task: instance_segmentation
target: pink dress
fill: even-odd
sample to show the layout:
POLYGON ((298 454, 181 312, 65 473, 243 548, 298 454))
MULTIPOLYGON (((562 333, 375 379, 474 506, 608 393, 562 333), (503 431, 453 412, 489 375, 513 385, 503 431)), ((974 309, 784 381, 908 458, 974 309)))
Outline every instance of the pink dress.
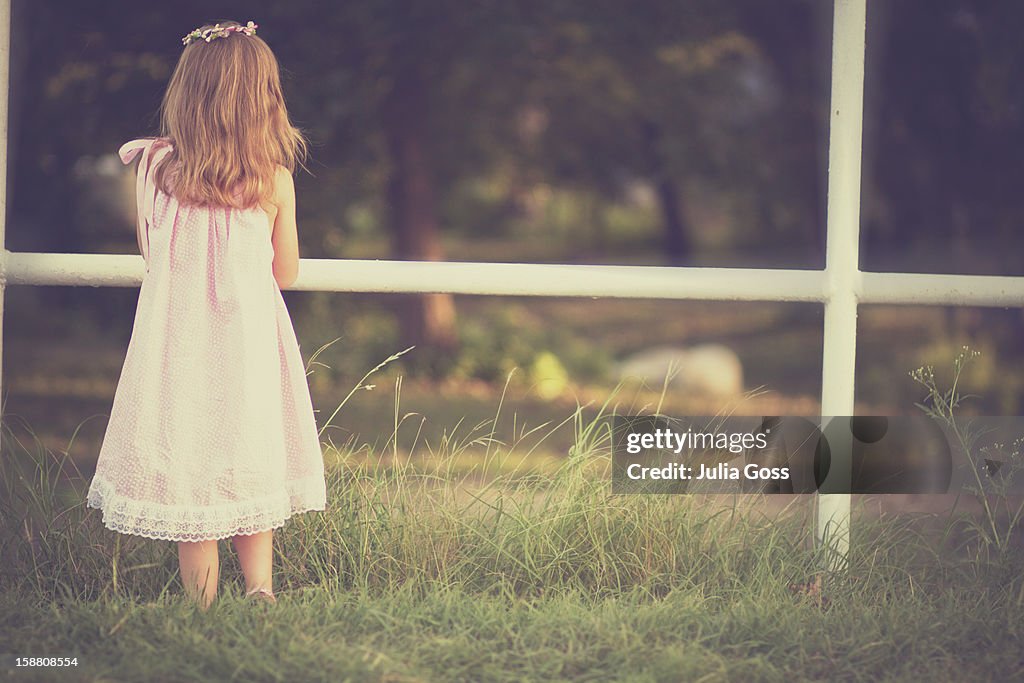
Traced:
POLYGON ((104 525, 114 531, 157 539, 188 541, 218 539, 277 528, 295 513, 326 508, 324 465, 304 365, 287 308, 272 272, 273 251, 269 218, 263 210, 185 205, 155 187, 151 171, 172 148, 166 140, 145 139, 128 142, 119 151, 126 165, 142 152, 138 173, 139 245, 146 264, 132 334, 86 504, 102 510, 104 525))

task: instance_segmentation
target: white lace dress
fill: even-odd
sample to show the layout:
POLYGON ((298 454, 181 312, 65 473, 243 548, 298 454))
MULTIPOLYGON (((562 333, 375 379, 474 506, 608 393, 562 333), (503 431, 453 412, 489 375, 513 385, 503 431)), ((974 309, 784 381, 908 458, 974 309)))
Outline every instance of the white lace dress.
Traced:
POLYGON ((86 504, 102 510, 104 526, 118 532, 174 541, 200 541, 279 528, 293 513, 326 508, 324 466, 304 365, 287 308, 272 273, 273 250, 268 216, 260 209, 240 210, 233 208, 184 205, 154 187, 151 170, 171 148, 164 140, 135 140, 120 148, 125 164, 142 151, 138 182, 139 244, 146 263, 132 334, 86 504))

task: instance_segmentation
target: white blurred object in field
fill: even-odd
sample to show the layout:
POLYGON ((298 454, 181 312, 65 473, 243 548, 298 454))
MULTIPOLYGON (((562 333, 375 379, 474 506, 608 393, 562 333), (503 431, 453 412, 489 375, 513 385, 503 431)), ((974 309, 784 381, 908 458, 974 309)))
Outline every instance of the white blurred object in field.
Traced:
POLYGON ((624 381, 641 381, 654 389, 660 389, 667 380, 669 389, 688 392, 695 395, 720 397, 735 396, 743 393, 743 376, 742 363, 734 351, 720 344, 703 344, 687 348, 675 347, 654 347, 637 352, 623 360, 617 367, 617 377, 624 381))

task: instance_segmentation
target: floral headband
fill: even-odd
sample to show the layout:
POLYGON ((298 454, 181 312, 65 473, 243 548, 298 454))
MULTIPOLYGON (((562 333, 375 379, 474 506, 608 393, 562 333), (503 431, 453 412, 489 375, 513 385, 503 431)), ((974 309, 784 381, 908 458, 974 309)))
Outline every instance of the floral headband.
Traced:
POLYGON ((210 28, 203 30, 197 28, 182 38, 183 46, 188 46, 193 42, 201 40, 209 43, 212 39, 227 37, 233 33, 242 33, 248 36, 255 35, 258 25, 251 20, 244 26, 239 25, 233 26, 221 26, 219 23, 210 28))

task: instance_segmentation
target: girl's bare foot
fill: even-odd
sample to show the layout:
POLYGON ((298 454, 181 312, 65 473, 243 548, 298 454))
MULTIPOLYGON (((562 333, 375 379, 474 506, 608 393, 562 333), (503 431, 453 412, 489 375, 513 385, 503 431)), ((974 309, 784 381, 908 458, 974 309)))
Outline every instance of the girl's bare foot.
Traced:
POLYGON ((270 604, 276 604, 276 598, 274 594, 271 590, 264 588, 258 588, 247 593, 246 597, 258 602, 264 602, 270 604))
POLYGON ((273 584, 272 569, 273 547, 273 532, 269 530, 251 535, 239 535, 232 538, 245 579, 246 595, 251 596, 260 591, 265 591, 263 599, 269 602, 273 602, 273 584), (265 596, 269 594, 269 599, 265 596))

